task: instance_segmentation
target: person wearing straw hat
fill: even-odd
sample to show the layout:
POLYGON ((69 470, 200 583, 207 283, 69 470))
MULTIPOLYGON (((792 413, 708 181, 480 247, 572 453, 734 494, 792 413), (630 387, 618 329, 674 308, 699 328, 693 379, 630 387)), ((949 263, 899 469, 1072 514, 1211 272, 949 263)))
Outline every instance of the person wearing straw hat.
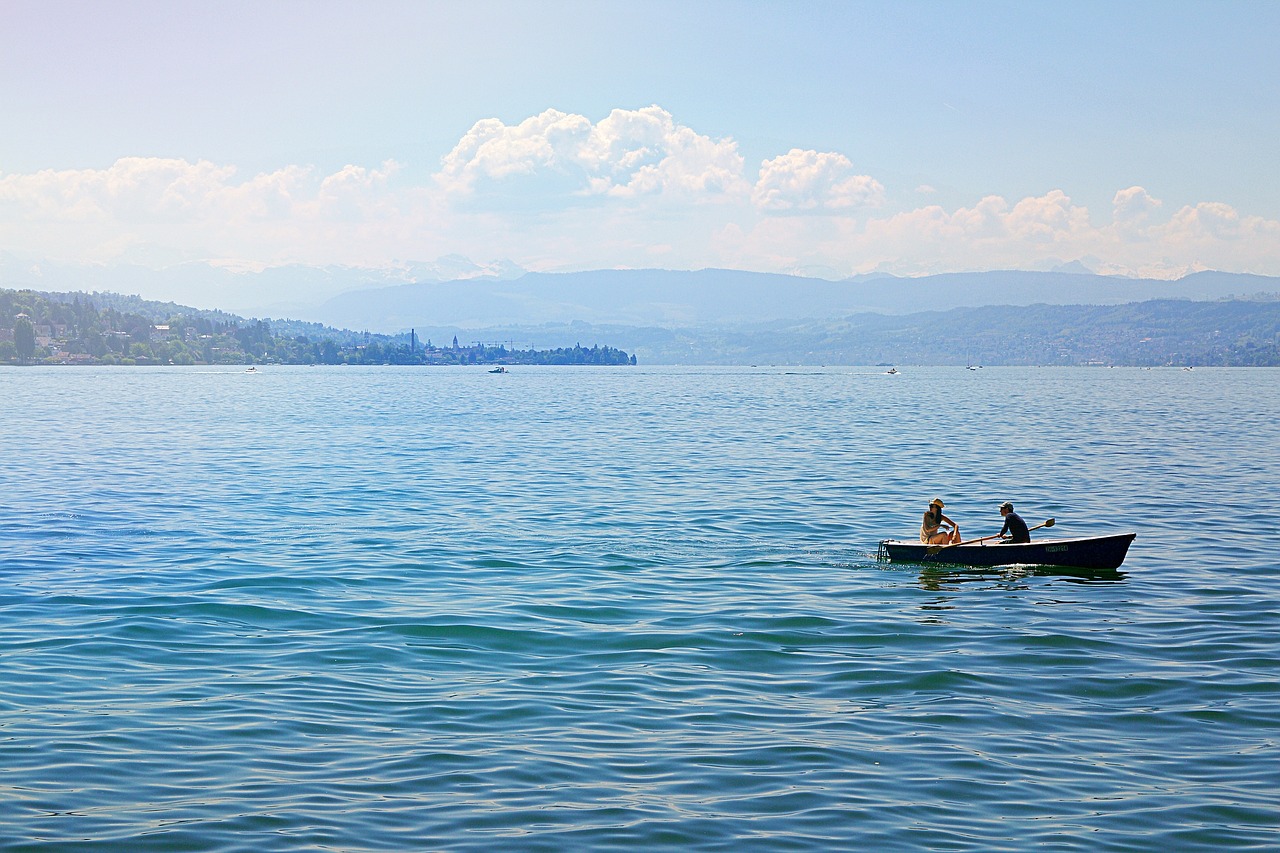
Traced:
POLYGON ((942 545, 958 543, 962 541, 958 525, 942 513, 945 503, 939 498, 934 498, 929 505, 929 509, 924 513, 920 535, 920 539, 922 543, 933 545, 942 545))

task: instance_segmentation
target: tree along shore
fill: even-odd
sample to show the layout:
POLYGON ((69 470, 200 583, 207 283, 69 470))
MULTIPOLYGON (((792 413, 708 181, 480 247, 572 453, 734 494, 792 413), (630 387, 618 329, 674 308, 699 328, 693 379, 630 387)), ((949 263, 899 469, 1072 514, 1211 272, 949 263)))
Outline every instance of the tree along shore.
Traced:
POLYGON ((219 311, 208 311, 113 294, 66 294, 0 289, 0 364, 165 365, 242 364, 563 365, 635 365, 635 357, 611 346, 576 346, 547 349, 519 348, 509 343, 459 343, 456 336, 445 346, 421 340, 412 332, 396 336, 361 333, 293 321, 249 320, 219 311))

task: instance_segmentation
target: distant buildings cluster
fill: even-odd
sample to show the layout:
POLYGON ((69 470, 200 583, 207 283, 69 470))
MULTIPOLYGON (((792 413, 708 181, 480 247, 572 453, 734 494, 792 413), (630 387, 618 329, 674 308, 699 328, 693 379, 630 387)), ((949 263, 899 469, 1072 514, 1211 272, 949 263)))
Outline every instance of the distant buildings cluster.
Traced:
POLYGON ((283 364, 561 364, 610 365, 635 364, 635 357, 609 346, 560 348, 548 350, 521 349, 478 343, 440 347, 418 341, 415 335, 393 336, 358 334, 314 326, 311 334, 275 332, 267 320, 245 320, 220 312, 205 312, 109 294, 54 294, 0 289, 0 364, 104 364, 108 365, 283 364))

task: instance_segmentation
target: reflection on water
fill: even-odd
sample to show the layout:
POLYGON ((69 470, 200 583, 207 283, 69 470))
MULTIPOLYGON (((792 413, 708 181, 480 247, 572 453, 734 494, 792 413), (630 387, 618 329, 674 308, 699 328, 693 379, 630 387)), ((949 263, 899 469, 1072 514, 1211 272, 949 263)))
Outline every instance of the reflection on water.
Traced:
POLYGON ((958 567, 944 568, 931 566, 919 568, 919 584, 922 589, 937 591, 965 583, 980 582, 998 584, 1003 588, 1011 588, 1020 581, 1034 577, 1061 579, 1065 582, 1079 584, 1111 584, 1123 582, 1129 577, 1124 571, 1113 569, 1084 569, 1073 567, 1041 566, 1013 566, 988 568, 958 567))

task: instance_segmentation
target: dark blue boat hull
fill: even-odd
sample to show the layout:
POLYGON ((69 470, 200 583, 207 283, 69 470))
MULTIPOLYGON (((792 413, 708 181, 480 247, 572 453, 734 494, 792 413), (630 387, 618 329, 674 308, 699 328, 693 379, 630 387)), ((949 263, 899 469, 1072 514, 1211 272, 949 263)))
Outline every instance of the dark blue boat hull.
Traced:
POLYGON ((885 540, 881 542, 878 557, 881 561, 978 567, 993 567, 1011 565, 1043 565, 1104 570, 1116 569, 1121 565, 1136 534, 1127 533, 1107 536, 1036 541, 1019 544, 981 543, 943 548, 930 555, 929 549, 938 547, 915 542, 885 540))

